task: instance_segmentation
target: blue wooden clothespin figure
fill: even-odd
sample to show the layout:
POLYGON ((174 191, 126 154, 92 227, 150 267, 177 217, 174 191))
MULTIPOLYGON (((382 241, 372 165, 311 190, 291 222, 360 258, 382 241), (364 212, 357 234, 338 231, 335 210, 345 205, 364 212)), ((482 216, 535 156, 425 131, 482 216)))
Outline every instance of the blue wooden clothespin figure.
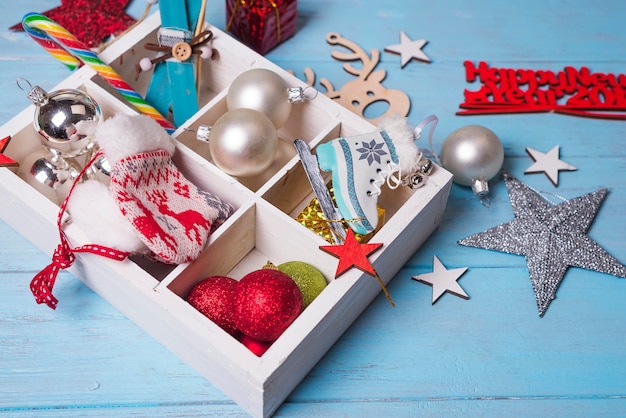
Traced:
POLYGON ((203 58, 214 58, 216 54, 209 44, 212 39, 212 32, 197 30, 198 25, 203 25, 204 21, 205 0, 160 0, 161 26, 157 35, 159 44, 145 44, 146 49, 159 52, 154 59, 143 58, 137 66, 138 72, 147 71, 154 65, 154 71, 145 97, 146 101, 156 108, 161 114, 168 115, 171 108, 175 125, 179 126, 198 111, 198 96, 194 60, 194 55, 203 58))

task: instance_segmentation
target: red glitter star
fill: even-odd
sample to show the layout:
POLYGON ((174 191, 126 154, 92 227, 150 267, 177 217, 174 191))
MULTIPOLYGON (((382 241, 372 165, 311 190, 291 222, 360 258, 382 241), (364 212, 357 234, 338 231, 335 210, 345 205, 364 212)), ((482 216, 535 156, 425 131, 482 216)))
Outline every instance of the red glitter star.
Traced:
POLYGON ((383 243, 373 244, 362 244, 358 242, 352 230, 348 229, 346 234, 346 238, 342 245, 338 245, 320 246, 319 248, 324 251, 339 258, 339 262, 336 273, 335 279, 351 268, 356 267, 372 275, 377 276, 377 274, 367 257, 382 247, 383 243))
MULTIPOLYGON (((130 0, 62 0, 61 5, 42 13, 44 15, 57 22, 90 48, 96 47, 112 35, 118 35, 133 24, 136 20, 124 12, 130 0)), ((22 24, 18 23, 10 28, 10 30, 23 30, 22 24)))
POLYGON ((19 165, 16 161, 12 159, 7 156, 3 155, 3 153, 8 145, 12 137, 8 136, 0 140, 0 167, 15 167, 19 165))

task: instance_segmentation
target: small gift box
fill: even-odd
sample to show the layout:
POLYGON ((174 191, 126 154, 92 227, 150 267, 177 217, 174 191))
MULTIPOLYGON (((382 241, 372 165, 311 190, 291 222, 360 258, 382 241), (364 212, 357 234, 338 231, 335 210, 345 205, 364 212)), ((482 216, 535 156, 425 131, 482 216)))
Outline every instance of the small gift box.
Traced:
POLYGON ((260 54, 264 54, 285 40, 294 35, 296 27, 297 5, 297 0, 226 0, 226 29, 243 43, 260 54))

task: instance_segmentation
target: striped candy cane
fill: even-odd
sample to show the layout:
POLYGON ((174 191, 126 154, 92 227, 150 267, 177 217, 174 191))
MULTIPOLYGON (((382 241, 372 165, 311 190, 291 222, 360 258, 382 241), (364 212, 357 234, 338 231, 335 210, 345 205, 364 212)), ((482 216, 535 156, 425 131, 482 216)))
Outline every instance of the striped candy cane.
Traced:
POLYGON ((114 69, 100 60, 98 56, 68 31, 56 22, 39 13, 30 13, 23 16, 22 23, 25 31, 48 52, 71 70, 78 68, 83 64, 90 66, 108 83, 112 86, 130 103, 140 112, 153 118, 169 133, 174 132, 175 127, 152 106, 145 101, 130 85, 126 83, 114 69))

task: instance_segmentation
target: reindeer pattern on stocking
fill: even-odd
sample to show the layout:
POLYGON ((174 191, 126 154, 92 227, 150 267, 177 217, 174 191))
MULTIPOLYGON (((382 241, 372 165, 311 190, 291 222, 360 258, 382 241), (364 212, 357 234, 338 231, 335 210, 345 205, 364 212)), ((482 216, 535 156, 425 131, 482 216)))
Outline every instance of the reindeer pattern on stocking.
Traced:
POLYGON ((131 219, 131 223, 140 234, 158 256, 164 258, 168 252, 176 251, 176 240, 169 234, 165 230, 156 220, 153 213, 139 200, 133 197, 127 191, 121 190, 117 194, 117 200, 121 213, 126 217, 131 219), (136 215, 128 217, 132 212, 136 215))
POLYGON ((159 260, 170 263, 178 263, 191 261, 198 256, 206 244, 210 233, 226 219, 234 210, 230 204, 199 188, 187 180, 172 162, 169 154, 164 149, 132 156, 116 164, 111 173, 111 181, 109 188, 114 197, 121 212, 133 225, 140 238, 159 260))
MULTIPOLYGON (((173 219, 183 227, 186 237, 202 245, 202 237, 205 233, 210 231, 211 224, 202 214, 195 210, 191 209, 184 209, 178 212, 173 210, 170 206, 168 195, 165 190, 159 189, 147 193, 147 199, 153 203, 160 214, 173 219), (202 233, 200 229, 204 230, 202 233)), ((176 182, 174 189, 175 194, 188 198, 190 197, 188 188, 175 187, 181 183, 176 182)))

